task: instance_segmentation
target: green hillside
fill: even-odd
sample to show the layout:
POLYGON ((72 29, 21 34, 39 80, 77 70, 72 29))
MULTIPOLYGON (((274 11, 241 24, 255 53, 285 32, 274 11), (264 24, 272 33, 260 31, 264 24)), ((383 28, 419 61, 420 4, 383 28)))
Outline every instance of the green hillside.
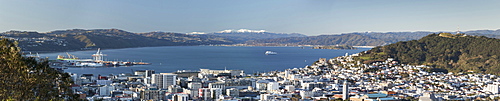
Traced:
MULTIPOLYGON (((459 34, 442 33, 438 34, 431 34, 418 40, 406 41, 399 42, 389 45, 376 47, 361 55, 359 59, 360 59, 366 62, 379 60, 387 58, 393 58, 405 64, 412 64, 417 65, 422 64, 429 65, 434 67, 447 70, 451 72, 463 72, 472 71, 482 73, 500 74, 500 39, 488 38, 484 36, 468 36, 464 34, 459 34)), ((440 69, 433 69, 438 70, 440 69)))

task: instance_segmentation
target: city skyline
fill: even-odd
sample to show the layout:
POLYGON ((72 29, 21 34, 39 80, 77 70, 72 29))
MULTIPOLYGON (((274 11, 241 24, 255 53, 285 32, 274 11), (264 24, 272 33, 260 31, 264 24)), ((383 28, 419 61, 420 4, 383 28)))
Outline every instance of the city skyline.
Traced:
POLYGON ((199 32, 216 32, 231 29, 240 29, 263 30, 279 33, 298 33, 308 35, 314 35, 337 34, 355 32, 390 32, 413 31, 456 31, 459 26, 461 31, 490 29, 494 30, 499 29, 500 25, 496 25, 500 20, 496 20, 500 15, 493 12, 499 12, 500 8, 496 6, 500 1, 489 0, 481 1, 473 1, 459 0, 455 1, 443 0, 433 1, 429 0, 415 1, 395 1, 391 0, 379 1, 342 1, 334 0, 330 1, 322 0, 317 1, 295 0, 251 1, 224 1, 220 0, 202 1, 172 1, 168 0, 140 1, 119 1, 115 0, 105 1, 92 0, 88 1, 68 1, 56 0, 40 1, 9 0, 0 2, 0 32, 13 30, 47 32, 55 30, 76 29, 105 29, 114 28, 134 32, 147 32, 158 31, 184 33, 199 32))

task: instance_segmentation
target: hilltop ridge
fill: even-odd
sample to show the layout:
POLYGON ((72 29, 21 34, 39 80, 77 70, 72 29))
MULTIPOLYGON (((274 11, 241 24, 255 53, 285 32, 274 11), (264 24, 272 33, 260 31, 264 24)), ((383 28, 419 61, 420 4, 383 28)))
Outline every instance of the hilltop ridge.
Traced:
MULTIPOLYGON (((39 52, 51 52, 74 51, 97 48, 107 49, 116 48, 146 47, 163 46, 182 46, 205 45, 218 45, 223 44, 225 45, 240 44, 252 46, 287 46, 310 45, 337 45, 360 46, 380 46, 403 41, 416 40, 435 32, 364 32, 346 33, 338 35, 330 35, 308 36, 296 33, 274 33, 263 30, 250 30, 246 29, 232 30, 227 30, 210 33, 200 32, 185 34, 186 33, 164 32, 157 31, 153 32, 135 33, 117 29, 70 29, 66 30, 58 30, 47 32, 17 31, 9 31, 0 33, 0 36, 13 40, 18 41, 19 45, 24 51, 39 52)), ((492 38, 500 38, 500 30, 479 30, 475 31, 465 31, 466 35, 477 36, 483 35, 492 38)))

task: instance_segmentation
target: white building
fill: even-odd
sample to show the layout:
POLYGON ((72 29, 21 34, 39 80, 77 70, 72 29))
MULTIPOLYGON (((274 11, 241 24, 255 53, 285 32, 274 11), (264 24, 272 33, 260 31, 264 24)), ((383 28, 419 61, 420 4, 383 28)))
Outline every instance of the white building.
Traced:
POLYGON ((498 94, 499 92, 499 85, 495 84, 488 84, 486 88, 485 89, 485 90, 490 92, 494 94, 498 94))
POLYGON ((176 74, 168 73, 161 73, 159 74, 155 74, 151 75, 153 76, 152 84, 156 84, 159 89, 169 89, 167 88, 171 85, 176 85, 176 79, 177 75, 176 74))
POLYGON ((279 86, 278 82, 269 82, 267 85, 267 89, 268 91, 272 91, 279 90, 279 86))

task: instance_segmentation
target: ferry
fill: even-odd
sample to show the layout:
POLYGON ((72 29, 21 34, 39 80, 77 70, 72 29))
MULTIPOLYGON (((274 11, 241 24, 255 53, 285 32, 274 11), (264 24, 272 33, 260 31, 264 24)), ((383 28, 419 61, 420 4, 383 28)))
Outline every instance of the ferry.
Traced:
POLYGON ((69 55, 66 57, 62 55, 58 55, 57 58, 58 62, 53 62, 56 64, 72 67, 99 67, 104 66, 104 64, 96 61, 92 59, 80 59, 77 57, 68 53, 65 54, 69 55))
POLYGON ((277 55, 277 52, 271 51, 266 51, 265 54, 268 55, 277 55))

